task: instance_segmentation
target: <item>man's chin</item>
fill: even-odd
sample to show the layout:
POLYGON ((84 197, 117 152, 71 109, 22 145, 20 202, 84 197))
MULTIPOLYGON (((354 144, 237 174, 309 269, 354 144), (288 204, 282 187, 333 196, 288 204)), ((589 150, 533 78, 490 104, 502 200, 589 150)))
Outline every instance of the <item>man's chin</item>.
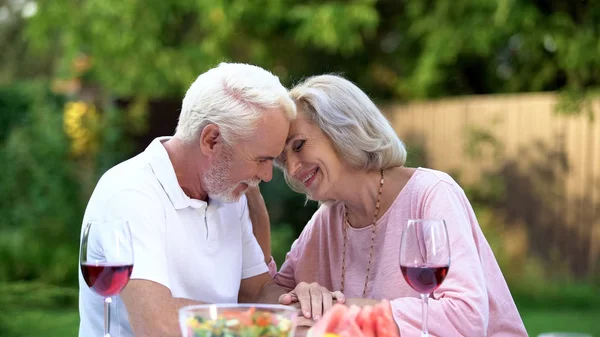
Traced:
POLYGON ((214 194, 209 193, 209 198, 225 203, 234 203, 240 200, 241 197, 246 194, 249 188, 249 185, 245 183, 241 183, 234 188, 229 188, 226 192, 214 194))
POLYGON ((235 203, 235 202, 239 201, 239 197, 235 198, 233 196, 215 195, 210 195, 209 193, 209 198, 213 200, 215 200, 221 203, 235 203))
POLYGON ((242 191, 244 192, 239 193, 235 193, 217 194, 209 194, 209 198, 224 203, 234 203, 239 201, 242 195, 244 195, 246 190, 242 191))

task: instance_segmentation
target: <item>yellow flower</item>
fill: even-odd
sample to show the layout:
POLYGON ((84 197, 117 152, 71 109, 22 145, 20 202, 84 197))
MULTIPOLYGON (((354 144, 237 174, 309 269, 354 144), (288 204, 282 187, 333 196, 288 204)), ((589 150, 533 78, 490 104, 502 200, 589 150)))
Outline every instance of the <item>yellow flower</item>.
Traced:
POLYGON ((75 155, 81 155, 89 152, 92 150, 93 128, 97 122, 98 117, 94 105, 86 103, 82 101, 78 101, 74 102, 68 102, 65 106, 63 120, 63 128, 66 134, 71 140, 71 152, 75 155))

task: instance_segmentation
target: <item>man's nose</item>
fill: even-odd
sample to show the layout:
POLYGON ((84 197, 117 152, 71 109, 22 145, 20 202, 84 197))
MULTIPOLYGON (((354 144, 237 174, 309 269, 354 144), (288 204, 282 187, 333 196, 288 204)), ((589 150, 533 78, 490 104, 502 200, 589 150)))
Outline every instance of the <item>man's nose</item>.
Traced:
POLYGON ((273 172, 273 165, 272 161, 266 161, 261 167, 259 171, 258 178, 259 178, 263 181, 268 182, 272 180, 273 172))

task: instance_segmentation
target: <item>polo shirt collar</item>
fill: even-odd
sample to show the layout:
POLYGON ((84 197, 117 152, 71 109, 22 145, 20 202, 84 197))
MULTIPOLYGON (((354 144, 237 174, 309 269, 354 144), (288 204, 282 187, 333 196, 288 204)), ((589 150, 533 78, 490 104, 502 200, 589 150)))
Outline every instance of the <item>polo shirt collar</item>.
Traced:
POLYGON ((150 165, 156 177, 173 205, 175 209, 183 209, 189 207, 196 209, 202 209, 206 210, 208 206, 212 209, 220 207, 222 203, 216 200, 210 199, 210 207, 206 201, 191 198, 186 195, 179 184, 171 161, 165 148, 162 143, 170 139, 172 137, 158 137, 153 140, 144 152, 149 158, 150 165))

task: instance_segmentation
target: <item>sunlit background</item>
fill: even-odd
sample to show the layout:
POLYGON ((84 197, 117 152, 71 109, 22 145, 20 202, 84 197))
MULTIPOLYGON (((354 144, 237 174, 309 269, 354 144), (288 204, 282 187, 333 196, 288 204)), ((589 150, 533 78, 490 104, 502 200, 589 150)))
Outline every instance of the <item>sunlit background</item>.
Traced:
MULTIPOLYGON (((142 151, 154 137, 173 134, 183 94, 196 76, 223 61, 252 63, 273 71, 288 88, 306 76, 324 73, 340 73, 355 82, 377 102, 408 146, 410 166, 425 166, 450 172, 465 189, 504 273, 531 337, 547 331, 578 331, 600 336, 600 101, 594 99, 600 87, 600 2, 591 0, 431 0, 341 1, 253 0, 58 0, 48 1, 0 0, 0 336, 76 336, 78 328, 77 293, 78 240, 83 210, 99 176, 111 166, 142 151)), ((274 256, 279 264, 317 206, 289 190, 278 172, 272 182, 261 186, 271 215, 274 256)))

